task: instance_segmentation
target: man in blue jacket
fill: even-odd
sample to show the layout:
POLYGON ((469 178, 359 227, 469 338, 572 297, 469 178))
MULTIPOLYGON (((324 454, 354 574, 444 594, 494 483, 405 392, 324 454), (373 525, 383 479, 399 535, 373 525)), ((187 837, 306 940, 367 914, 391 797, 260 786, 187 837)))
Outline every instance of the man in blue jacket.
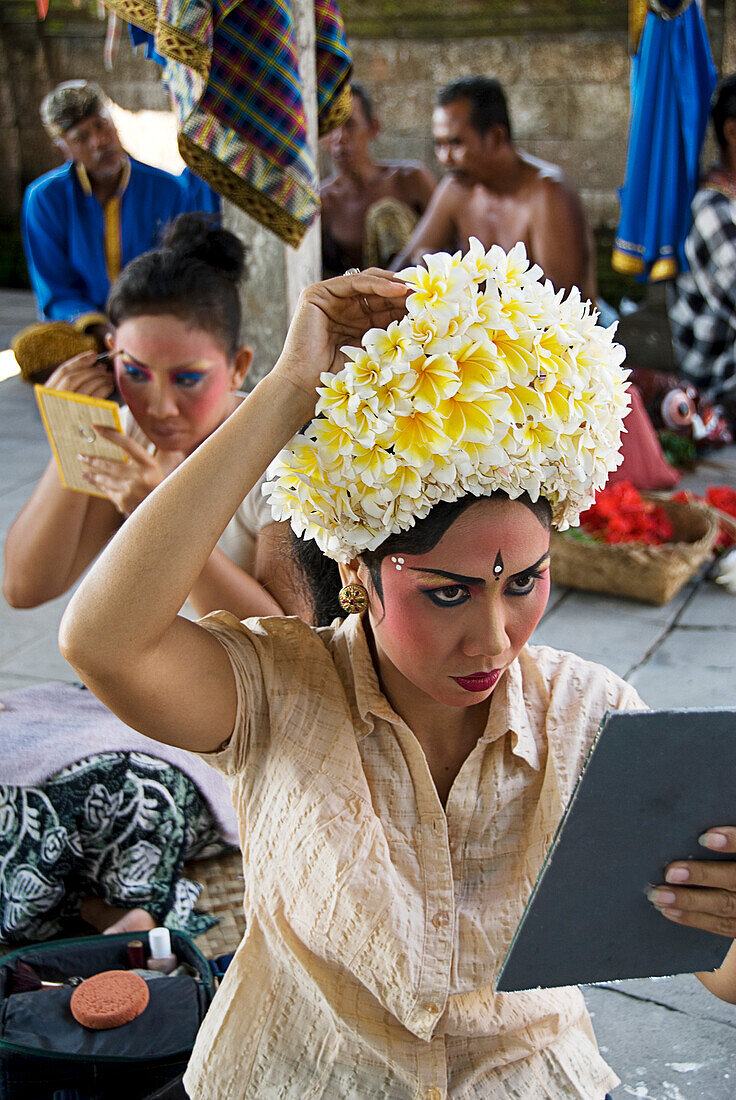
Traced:
POLYGON ((81 79, 60 84, 41 103, 41 117, 47 132, 64 155, 68 163, 36 179, 25 192, 22 216, 23 239, 30 276, 41 319, 74 321, 79 328, 105 327, 104 308, 110 284, 131 259, 156 245, 163 226, 183 211, 216 208, 218 200, 198 178, 186 174, 180 178, 131 158, 123 149, 101 87, 81 79))

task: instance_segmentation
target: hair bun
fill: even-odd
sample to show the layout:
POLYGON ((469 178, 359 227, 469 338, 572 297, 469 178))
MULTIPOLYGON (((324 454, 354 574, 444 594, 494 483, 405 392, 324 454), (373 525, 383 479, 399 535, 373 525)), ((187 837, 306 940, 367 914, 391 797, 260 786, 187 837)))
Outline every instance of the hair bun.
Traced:
POLYGON ((180 258, 196 260, 215 269, 237 284, 246 272, 246 248, 234 234, 220 225, 217 215, 194 212, 181 214, 165 228, 161 247, 174 253, 180 258))

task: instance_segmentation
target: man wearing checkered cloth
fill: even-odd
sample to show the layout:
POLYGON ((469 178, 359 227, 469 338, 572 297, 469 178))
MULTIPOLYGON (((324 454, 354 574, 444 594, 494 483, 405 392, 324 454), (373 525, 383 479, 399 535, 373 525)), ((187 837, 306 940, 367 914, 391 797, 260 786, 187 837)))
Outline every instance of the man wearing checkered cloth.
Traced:
POLYGON ((675 358, 680 372, 702 389, 705 400, 723 404, 732 422, 736 421, 736 73, 723 80, 715 94, 711 112, 715 133, 721 152, 721 163, 708 170, 692 202, 693 222, 684 247, 691 271, 680 273, 670 293, 669 312, 675 358))

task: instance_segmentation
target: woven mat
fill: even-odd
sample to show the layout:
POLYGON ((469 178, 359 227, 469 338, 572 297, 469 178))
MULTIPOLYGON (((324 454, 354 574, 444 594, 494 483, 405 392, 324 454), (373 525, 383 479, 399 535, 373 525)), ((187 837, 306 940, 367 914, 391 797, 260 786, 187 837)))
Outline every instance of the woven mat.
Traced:
POLYGON ((184 867, 186 877, 201 884, 203 888, 197 902, 197 908, 217 918, 219 923, 196 939, 196 945, 205 956, 209 958, 236 951, 245 930, 243 907, 244 884, 242 870, 242 854, 238 851, 210 859, 191 862, 184 867))

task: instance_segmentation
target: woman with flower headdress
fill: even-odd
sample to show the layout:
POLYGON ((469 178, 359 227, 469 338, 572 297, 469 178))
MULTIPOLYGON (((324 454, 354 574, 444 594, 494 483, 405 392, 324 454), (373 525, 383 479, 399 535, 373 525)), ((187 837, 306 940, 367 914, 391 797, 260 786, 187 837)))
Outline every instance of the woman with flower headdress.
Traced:
MULTIPOLYGON (((136 511, 76 593, 61 627, 61 648, 87 684, 130 725, 201 754, 231 781, 244 854, 246 933, 204 1023, 182 1086, 190 1098, 452 1098, 603 1097, 617 1080, 598 1052, 580 991, 571 988, 494 995, 495 977, 604 711, 643 705, 631 687, 607 670, 566 653, 526 644, 545 607, 549 586, 549 526, 573 523, 616 464, 627 401, 621 351, 575 291, 564 301, 528 264, 523 249, 485 251, 474 241, 467 257, 440 255, 394 279, 379 271, 343 276, 305 290, 277 365, 233 415, 136 511), (176 617, 179 606, 235 506, 271 462, 266 492, 274 513, 338 564, 347 619, 317 630, 294 618, 236 619, 220 612, 195 624, 176 617)), ((734 864, 688 863, 699 889, 660 890, 652 899, 670 919, 736 936, 736 920, 720 916, 736 904, 734 864)), ((736 962, 733 951, 719 972, 701 978, 716 994, 736 1000, 736 962)), ((736 828, 710 830, 710 847, 736 852, 736 828)))

